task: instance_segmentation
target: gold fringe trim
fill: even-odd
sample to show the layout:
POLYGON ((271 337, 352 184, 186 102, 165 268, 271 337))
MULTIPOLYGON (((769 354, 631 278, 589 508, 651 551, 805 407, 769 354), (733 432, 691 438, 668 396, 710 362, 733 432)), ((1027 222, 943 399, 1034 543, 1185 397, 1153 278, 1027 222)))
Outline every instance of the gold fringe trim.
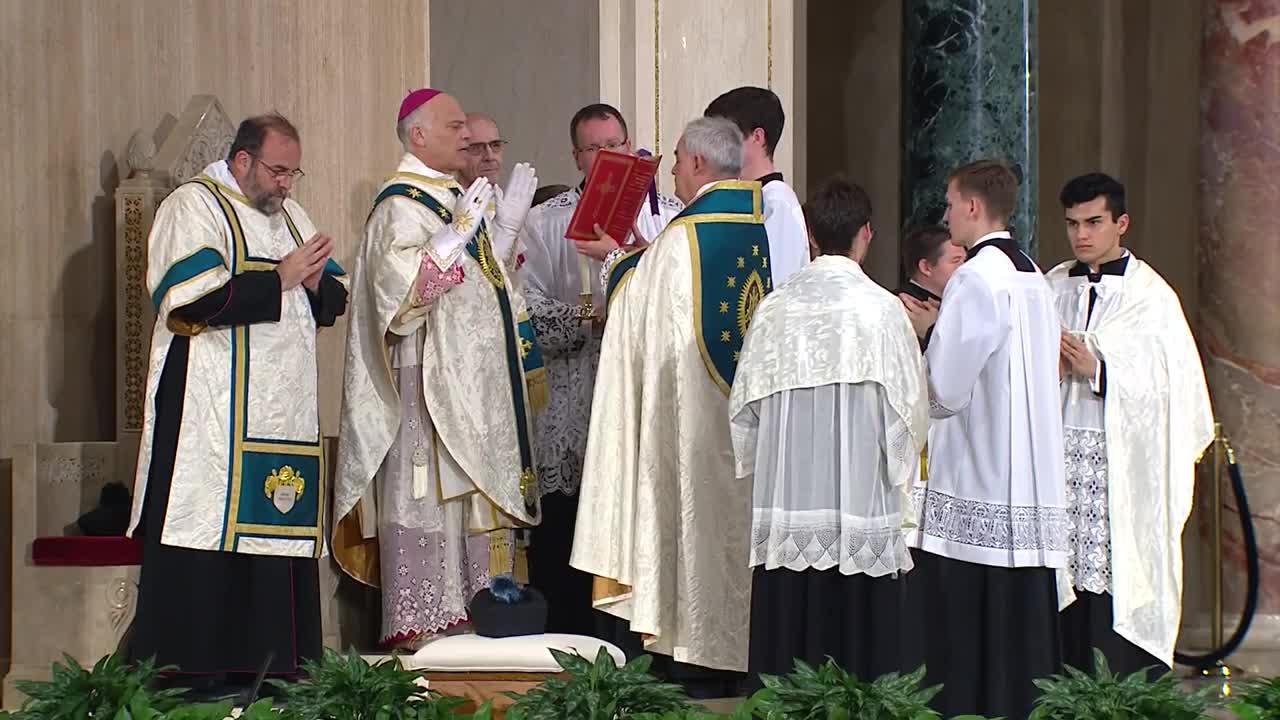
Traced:
POLYGON ((532 411, 539 411, 548 405, 550 398, 550 389, 545 367, 527 371, 525 377, 528 401, 532 411))
POLYGON ((514 561, 514 550, 511 538, 513 533, 507 529, 500 529, 489 533, 489 577, 512 573, 514 561))
POLYGON ((928 448, 927 443, 921 451, 920 460, 920 473, 921 481, 927 483, 928 479, 928 448))

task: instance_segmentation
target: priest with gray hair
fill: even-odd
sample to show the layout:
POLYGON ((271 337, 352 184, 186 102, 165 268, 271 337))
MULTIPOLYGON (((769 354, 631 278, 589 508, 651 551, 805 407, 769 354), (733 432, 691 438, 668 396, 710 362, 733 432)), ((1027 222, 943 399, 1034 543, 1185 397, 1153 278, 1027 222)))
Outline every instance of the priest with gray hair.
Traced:
POLYGON ((593 606, 625 621, 644 639, 645 649, 684 664, 724 671, 746 671, 751 577, 749 566, 751 487, 736 478, 728 418, 729 395, 745 333, 757 304, 772 290, 769 246, 761 215, 760 183, 740 180, 743 135, 733 123, 721 118, 699 118, 689 124, 678 142, 673 170, 677 195, 687 206, 647 248, 630 251, 605 266, 607 317, 595 390, 581 490, 581 506, 592 510, 578 515, 571 564, 593 576, 593 606))

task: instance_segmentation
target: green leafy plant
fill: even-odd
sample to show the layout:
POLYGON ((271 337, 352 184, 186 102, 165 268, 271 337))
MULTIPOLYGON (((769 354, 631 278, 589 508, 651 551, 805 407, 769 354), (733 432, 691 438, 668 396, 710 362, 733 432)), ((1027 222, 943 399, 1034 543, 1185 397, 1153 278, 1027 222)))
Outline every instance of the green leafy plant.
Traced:
POLYGON ((752 720, 756 717, 754 713, 757 701, 758 694, 740 704, 730 713, 726 715, 694 709, 675 710, 660 714, 656 713, 641 713, 630 716, 632 720, 752 720))
POLYGON ((568 678, 551 677, 525 694, 507 693, 515 701, 505 716, 511 720, 623 720, 646 714, 676 713, 692 709, 680 686, 660 682, 648 671, 653 659, 649 656, 639 657, 619 667, 606 649, 601 648, 593 663, 580 655, 550 650, 561 668, 567 672, 568 678))
POLYGON ((1255 678, 1243 684, 1233 699, 1228 703, 1228 707, 1240 720, 1265 720, 1280 718, 1280 678, 1255 678))
POLYGON ((271 682, 286 696, 281 720, 435 720, 439 718, 457 719, 454 710, 467 701, 460 698, 445 698, 419 685, 420 672, 405 670, 399 658, 394 656, 371 666, 354 648, 345 656, 326 648, 322 657, 302 664, 306 679, 297 683, 271 682))
POLYGON ((1123 677, 1112 673, 1102 652, 1095 649, 1093 673, 1088 673, 1068 666, 1064 674, 1034 681, 1042 693, 1028 720, 1096 720, 1100 718, 1111 720, 1196 720, 1207 717, 1205 713, 1213 704, 1210 695, 1212 687, 1190 693, 1182 691, 1171 672, 1153 682, 1149 680, 1145 669, 1123 677))
POLYGON ((929 720, 941 717, 927 705, 940 690, 940 686, 925 688, 921 686, 925 671, 923 667, 909 674, 890 673, 870 682, 863 681, 842 669, 832 660, 828 660, 816 668, 796 659, 794 672, 784 676, 760 676, 765 688, 754 696, 756 717, 772 720, 929 720))
POLYGON ((162 713, 179 706, 181 690, 149 690, 159 673, 169 668, 157 668, 151 659, 131 666, 119 655, 109 655, 101 659, 90 669, 83 668, 72 656, 64 654, 62 663, 55 662, 52 667, 52 678, 48 681, 18 681, 14 686, 28 697, 20 710, 12 714, 12 720, 82 720, 102 718, 132 720, 129 714, 119 715, 136 699, 154 712, 162 713))

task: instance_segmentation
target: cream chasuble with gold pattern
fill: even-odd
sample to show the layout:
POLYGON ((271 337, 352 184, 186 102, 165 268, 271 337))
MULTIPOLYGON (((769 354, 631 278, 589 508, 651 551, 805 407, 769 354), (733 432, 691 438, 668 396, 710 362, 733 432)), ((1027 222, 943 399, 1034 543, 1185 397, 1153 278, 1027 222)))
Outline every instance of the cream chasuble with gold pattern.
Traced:
POLYGON ((461 189, 453 178, 433 170, 411 155, 404 155, 397 173, 382 186, 354 265, 335 499, 335 554, 344 569, 358 580, 384 588, 384 616, 412 607, 416 618, 400 627, 384 618, 384 639, 439 631, 466 618, 465 604, 491 574, 511 571, 511 529, 537 523, 540 514, 529 431, 531 410, 545 388, 540 356, 519 290, 512 282, 515 258, 495 258, 485 225, 455 257, 436 258, 428 239, 447 224, 461 189), (443 275, 457 273, 446 289, 425 300, 415 289, 427 262, 443 275), (407 548, 432 549, 420 562, 401 563, 394 557, 378 558, 379 543, 385 555, 407 548), (415 543, 408 542, 406 533, 422 535, 415 543), (379 537, 381 528, 396 537, 379 537))
POLYGON ((754 182, 722 181, 708 185, 645 251, 631 255, 612 267, 608 285, 609 320, 603 337, 579 505, 591 511, 578 514, 571 565, 596 576, 595 607, 630 622, 630 629, 645 637, 646 650, 672 656, 679 661, 716 669, 746 670, 751 576, 748 564, 751 517, 751 486, 736 478, 728 415, 728 397, 743 339, 756 305, 772 288, 768 239, 762 223, 760 185, 754 182))

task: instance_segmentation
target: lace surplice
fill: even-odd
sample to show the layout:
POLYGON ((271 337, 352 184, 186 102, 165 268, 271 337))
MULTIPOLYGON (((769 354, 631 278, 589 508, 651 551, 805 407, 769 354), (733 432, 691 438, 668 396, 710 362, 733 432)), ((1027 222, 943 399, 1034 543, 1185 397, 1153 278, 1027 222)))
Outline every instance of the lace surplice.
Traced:
POLYGON ((535 452, 542 493, 560 492, 570 496, 576 494, 580 483, 586 445, 595 375, 599 359, 600 343, 591 333, 591 324, 580 319, 578 307, 546 296, 530 287, 527 294, 533 325, 544 355, 551 393, 549 405, 536 417, 534 430, 535 452))

